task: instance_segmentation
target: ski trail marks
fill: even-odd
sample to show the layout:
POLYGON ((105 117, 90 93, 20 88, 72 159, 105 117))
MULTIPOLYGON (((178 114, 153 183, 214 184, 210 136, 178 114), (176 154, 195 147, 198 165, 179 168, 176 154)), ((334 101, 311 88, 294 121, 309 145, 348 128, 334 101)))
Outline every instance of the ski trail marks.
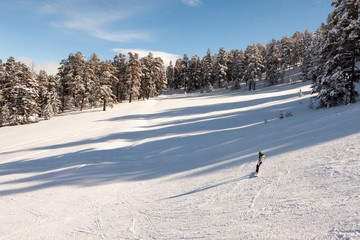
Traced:
POLYGON ((280 174, 274 179, 270 179, 267 176, 262 182, 263 187, 260 188, 252 198, 250 202, 249 208, 245 214, 245 217, 250 217, 252 218, 258 215, 262 216, 273 213, 275 211, 274 207, 278 190, 281 186, 282 182, 288 177, 290 172, 286 171, 285 173, 281 173, 277 171, 280 174))

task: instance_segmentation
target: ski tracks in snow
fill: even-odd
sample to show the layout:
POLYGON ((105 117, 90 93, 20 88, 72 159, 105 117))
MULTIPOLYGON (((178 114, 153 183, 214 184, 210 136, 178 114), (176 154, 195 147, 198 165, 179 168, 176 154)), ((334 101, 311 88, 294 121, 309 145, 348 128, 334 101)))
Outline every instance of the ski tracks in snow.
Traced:
MULTIPOLYGON (((276 196, 279 188, 281 187, 282 181, 289 176, 290 171, 279 172, 276 166, 275 176, 271 178, 269 175, 265 176, 260 176, 253 180, 258 182, 258 190, 255 191, 251 200, 249 208, 245 215, 245 218, 252 218, 256 216, 263 216, 267 214, 274 214, 274 204, 276 200, 276 196)), ((253 190, 249 192, 254 192, 253 190)))

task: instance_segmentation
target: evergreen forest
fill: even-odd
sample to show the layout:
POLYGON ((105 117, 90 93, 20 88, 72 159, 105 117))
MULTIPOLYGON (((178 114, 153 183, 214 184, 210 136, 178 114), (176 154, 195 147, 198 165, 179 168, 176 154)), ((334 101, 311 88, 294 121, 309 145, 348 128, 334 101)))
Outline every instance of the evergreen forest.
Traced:
POLYGON ((68 111, 81 111, 92 108, 101 107, 104 111, 116 103, 129 102, 148 99, 157 96, 167 89, 182 89, 187 93, 195 91, 211 92, 216 88, 223 88, 236 90, 245 85, 249 91, 256 90, 256 83, 263 80, 267 86, 275 85, 283 82, 286 72, 292 68, 299 68, 302 81, 312 81, 312 103, 318 108, 331 107, 343 104, 355 103, 359 95, 355 83, 359 82, 360 40, 359 0, 336 0, 332 2, 333 10, 328 16, 326 24, 322 24, 314 33, 307 30, 303 32, 296 31, 292 36, 285 36, 278 40, 273 39, 265 45, 259 44, 250 45, 245 49, 235 49, 228 51, 221 47, 214 55, 209 48, 204 58, 195 55, 190 58, 187 54, 173 62, 165 69, 163 60, 150 53, 140 59, 138 54, 129 52, 127 56, 120 53, 111 60, 101 61, 95 53, 87 61, 81 52, 70 53, 67 58, 60 62, 60 66, 56 75, 48 75, 43 69, 37 74, 23 63, 16 61, 14 57, 9 57, 5 63, 0 58, 0 126, 24 124, 37 122, 41 119, 51 119, 54 115, 68 111))

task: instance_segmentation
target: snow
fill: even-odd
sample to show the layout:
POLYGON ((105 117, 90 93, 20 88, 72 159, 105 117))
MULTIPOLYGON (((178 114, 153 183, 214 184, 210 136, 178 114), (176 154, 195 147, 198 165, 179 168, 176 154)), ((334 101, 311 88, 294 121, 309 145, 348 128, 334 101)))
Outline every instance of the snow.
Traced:
POLYGON ((264 88, 251 92, 242 89, 238 91, 216 89, 212 94, 167 92, 159 97, 145 101, 119 104, 105 112, 100 109, 69 113, 35 124, 0 128, 0 239, 243 239, 360 239, 360 233, 360 151, 360 104, 355 104, 327 109, 315 110, 308 107, 310 82, 264 88), (266 155, 258 177, 254 176, 258 150, 263 151, 266 155), (280 119, 280 111, 291 112, 293 116, 280 119), (297 97, 301 88, 304 97, 297 97))

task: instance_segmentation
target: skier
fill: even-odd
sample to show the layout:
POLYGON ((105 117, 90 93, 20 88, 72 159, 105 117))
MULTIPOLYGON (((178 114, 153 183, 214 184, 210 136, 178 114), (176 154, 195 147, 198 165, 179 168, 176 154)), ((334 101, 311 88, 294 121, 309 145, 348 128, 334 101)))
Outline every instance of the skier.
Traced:
POLYGON ((260 150, 259 152, 259 157, 258 162, 256 166, 256 174, 259 172, 259 168, 263 161, 265 156, 265 154, 263 154, 260 150))

